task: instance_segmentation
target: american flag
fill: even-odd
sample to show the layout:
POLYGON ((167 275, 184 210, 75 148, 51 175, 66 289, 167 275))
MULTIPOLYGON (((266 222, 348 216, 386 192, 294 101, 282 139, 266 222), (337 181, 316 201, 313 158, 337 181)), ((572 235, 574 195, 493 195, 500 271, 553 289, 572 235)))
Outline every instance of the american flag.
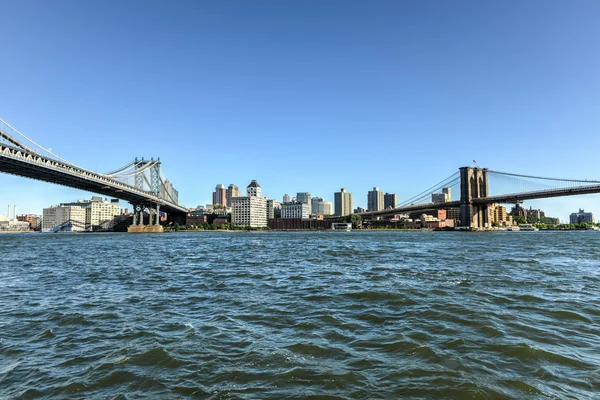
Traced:
POLYGON ((476 160, 473 160, 473 163, 476 164, 476 160))

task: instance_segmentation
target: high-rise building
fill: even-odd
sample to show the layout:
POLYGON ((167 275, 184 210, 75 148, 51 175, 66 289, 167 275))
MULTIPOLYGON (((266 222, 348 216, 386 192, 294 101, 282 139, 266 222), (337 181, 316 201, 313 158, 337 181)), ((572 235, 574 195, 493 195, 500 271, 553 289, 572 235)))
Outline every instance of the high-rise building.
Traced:
POLYGON ((342 188, 340 192, 334 192, 335 210, 335 215, 339 216, 343 216, 350 215, 352 212, 353 207, 352 200, 352 193, 347 192, 345 188, 342 188))
POLYGON ((231 207, 231 198, 234 197, 240 197, 241 193, 237 185, 233 184, 230 184, 227 189, 226 191, 226 195, 227 207, 231 207))
POLYGON ((281 202, 285 203, 289 203, 291 200, 290 196, 288 194, 284 194, 282 199, 283 201, 281 202))
POLYGON ((397 208, 398 204, 398 199, 397 194, 389 193, 385 193, 384 198, 384 209, 393 208, 397 208))
POLYGON ((227 191, 224 186, 223 184, 218 184, 215 189, 215 193, 214 191, 212 196, 213 202, 212 201, 213 206, 219 205, 223 207, 227 207, 228 206, 227 201, 227 191))
POLYGON ((513 225, 513 220, 512 215, 508 214, 505 206, 495 204, 489 204, 488 209, 492 217, 492 223, 496 223, 499 226, 509 226, 513 225))
POLYGON ((377 187, 374 187, 373 190, 368 192, 368 204, 367 211, 378 211, 383 210, 384 206, 384 192, 380 191, 377 187))
POLYGON ((302 203, 309 204, 310 206, 311 202, 311 194, 308 192, 298 192, 296 197, 296 201, 302 203))
POLYGON ((314 214, 326 215, 330 215, 333 213, 332 208, 332 203, 327 201, 324 201, 323 198, 319 197, 313 197, 311 200, 311 213, 314 214))
POLYGON ((442 191, 442 193, 446 195, 446 201, 444 202, 448 202, 452 201, 451 190, 451 188, 443 188, 442 191))
POLYGON ((252 180, 250 184, 247 187, 247 196, 253 197, 257 197, 262 198, 262 189, 260 185, 258 184, 256 180, 252 180))
POLYGON ((572 213, 570 216, 570 223, 572 224, 587 223, 593 223, 595 222, 594 218, 593 213, 589 212, 586 213, 583 209, 579 209, 579 213, 572 213))
POLYGON ((270 199, 268 200, 267 201, 267 218, 270 219, 281 218, 281 203, 276 200, 270 199))
POLYGON ((246 227, 267 227, 267 199, 262 196, 262 189, 255 179, 247 187, 247 196, 241 197, 232 197, 231 214, 231 222, 233 226, 246 227))
POLYGON ((315 209, 317 204, 324 201, 322 197, 312 197, 311 202, 311 213, 313 214, 317 214, 316 209, 315 209))
POLYGON ((451 188, 443 188, 441 193, 434 193, 431 195, 433 204, 434 203, 441 203, 450 202, 451 200, 451 188))
POLYGON ((285 203, 281 204, 281 218, 286 219, 305 219, 309 218, 310 214, 310 205, 306 203, 298 202, 291 202, 289 203, 285 203))

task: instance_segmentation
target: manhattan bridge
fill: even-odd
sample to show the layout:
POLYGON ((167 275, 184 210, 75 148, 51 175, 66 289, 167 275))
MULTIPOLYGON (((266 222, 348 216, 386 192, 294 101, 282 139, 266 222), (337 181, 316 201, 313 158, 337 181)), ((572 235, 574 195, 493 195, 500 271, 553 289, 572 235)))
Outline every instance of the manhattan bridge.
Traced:
POLYGON ((179 203, 178 193, 169 180, 163 175, 160 159, 135 159, 126 165, 107 173, 94 172, 75 165, 65 160, 51 151, 39 145, 0 118, 0 171, 11 174, 53 183, 124 200, 133 205, 133 224, 129 230, 135 232, 149 232, 162 231, 160 224, 160 212, 167 213, 169 221, 184 224, 188 209, 179 203), (148 224, 144 226, 144 214, 145 210, 149 216, 148 224))

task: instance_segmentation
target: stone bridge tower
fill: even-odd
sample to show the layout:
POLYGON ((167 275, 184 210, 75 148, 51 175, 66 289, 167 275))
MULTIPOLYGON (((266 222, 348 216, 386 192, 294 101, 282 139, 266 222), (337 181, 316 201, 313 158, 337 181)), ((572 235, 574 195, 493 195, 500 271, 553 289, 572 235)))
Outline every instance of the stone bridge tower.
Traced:
POLYGON ((461 226, 473 228, 485 228, 491 226, 492 218, 487 204, 473 204, 473 199, 489 196, 488 177, 488 168, 466 167, 460 168, 461 187, 460 208, 460 216, 461 226))

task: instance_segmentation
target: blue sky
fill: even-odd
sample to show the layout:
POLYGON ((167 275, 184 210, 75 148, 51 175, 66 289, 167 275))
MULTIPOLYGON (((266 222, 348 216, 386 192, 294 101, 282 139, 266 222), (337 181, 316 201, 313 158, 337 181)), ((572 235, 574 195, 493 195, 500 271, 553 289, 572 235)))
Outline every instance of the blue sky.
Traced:
MULTIPOLYGON (((245 185, 256 178, 267 197, 280 199, 284 193, 307 191, 330 200, 341 186, 354 193, 355 205, 366 206, 367 191, 376 186, 405 200, 475 160, 481 166, 502 171, 554 177, 600 179, 597 154, 600 149, 600 3, 593 1, 515 1, 493 2, 469 1, 327 1, 124 2, 111 0, 99 2, 65 1, 3 1, 0 72, 0 117, 67 160, 94 171, 107 172, 138 157, 161 157, 165 173, 179 190, 182 203, 190 207, 211 202, 216 183, 245 185)), ((0 213, 10 204, 18 204, 20 212, 41 213, 42 207, 91 196, 83 192, 0 173, 0 213)), ((581 207, 600 215, 600 195, 526 202, 563 219, 581 207)))

